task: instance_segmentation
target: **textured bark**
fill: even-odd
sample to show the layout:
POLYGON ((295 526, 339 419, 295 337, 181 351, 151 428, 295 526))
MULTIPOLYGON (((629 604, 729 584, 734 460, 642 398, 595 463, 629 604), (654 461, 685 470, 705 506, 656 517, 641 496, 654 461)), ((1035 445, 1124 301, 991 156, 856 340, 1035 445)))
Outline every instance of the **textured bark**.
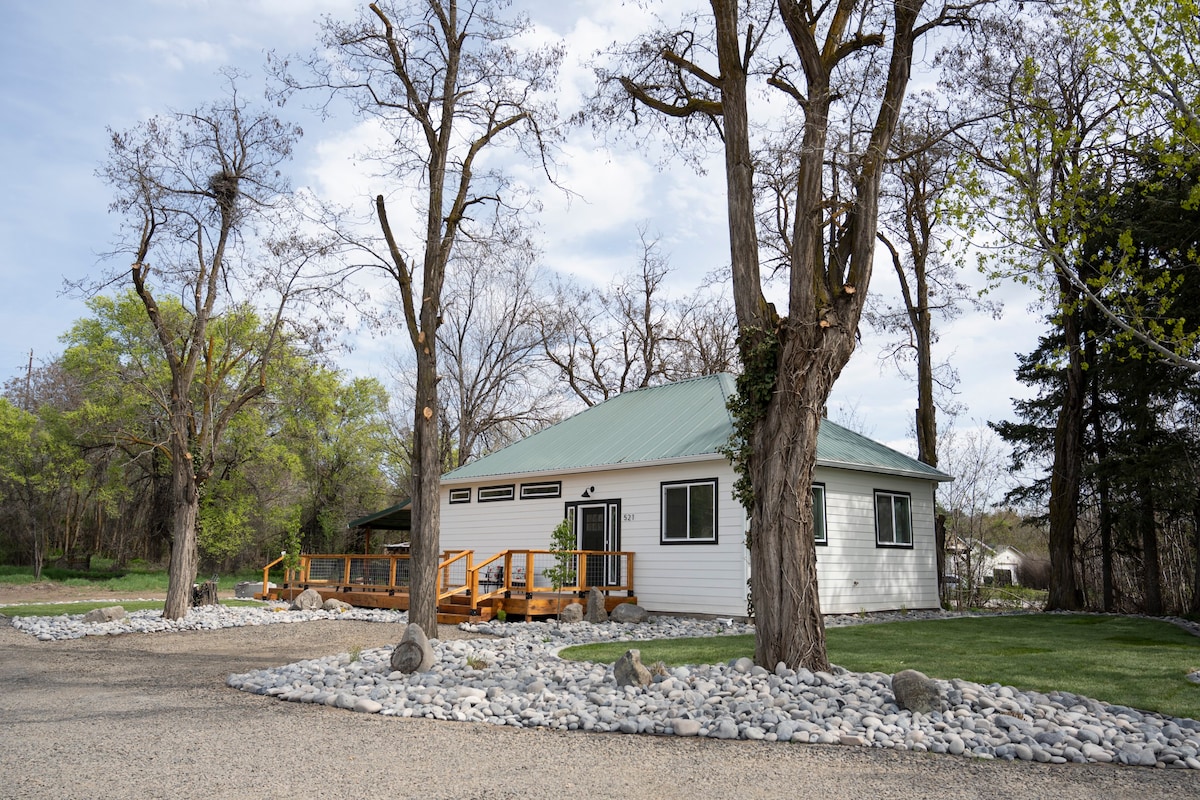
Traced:
MULTIPOLYGON (((801 5, 790 0, 779 0, 780 13, 804 71, 807 90, 790 258, 789 317, 781 321, 774 393, 754 431, 750 473, 755 498, 751 515, 751 554, 756 627, 756 662, 769 668, 780 662, 815 669, 827 669, 824 625, 819 603, 810 487, 816 455, 817 431, 830 391, 853 350, 873 265, 882 163, 895 130, 909 79, 915 22, 923 2, 896 2, 889 67, 882 100, 866 151, 862 154, 843 222, 834 231, 827 249, 824 235, 828 200, 823 182, 831 103, 831 75, 839 60, 837 42, 844 31, 850 4, 840 7, 831 20, 829 39, 819 48, 801 5)), ((747 295, 737 301, 741 330, 761 324, 762 316, 747 320, 740 315, 755 302, 761 307, 761 287, 740 285, 734 270, 735 294, 747 295)), ((731 202, 731 230, 736 223, 731 202)))
MULTIPOLYGON (((417 349, 417 376, 414 424, 414 441, 411 551, 410 560, 410 599, 409 620, 425 630, 437 630, 437 594, 436 589, 437 569, 440 558, 440 488, 441 460, 439 438, 439 412, 436 370, 436 336, 426 336, 417 349)), ((427 299, 426 306, 434 305, 427 299)))
MULTIPOLYGON (((189 450, 187 408, 180 407, 172 414, 174 431, 171 436, 171 544, 168 573, 168 587, 163 613, 164 619, 182 619, 192 606, 192 587, 198 568, 198 554, 196 528, 199 506, 199 487, 193 467, 193 458, 189 450)), ((181 393, 181 398, 186 398, 186 393, 181 393)), ((186 406, 186 401, 178 405, 186 406)))
POLYGON ((1062 323, 1068 354, 1068 362, 1064 370, 1062 404, 1057 420, 1054 439, 1055 447, 1050 486, 1049 511, 1049 550, 1051 571, 1047 610, 1080 610, 1084 605, 1076 577, 1076 557, 1075 542, 1082 471, 1083 425, 1085 379, 1080 342, 1080 331, 1077 294, 1069 282, 1063 277, 1060 282, 1063 299, 1062 323))
MULTIPOLYGON (((1115 598, 1113 574, 1113 527, 1110 480, 1106 471, 1102 468, 1097 476, 1096 487, 1101 555, 1101 605, 1103 612, 1115 611, 1115 598)), ((1108 459, 1108 438, 1103 423, 1101 411, 1101 399, 1098 380, 1091 380, 1089 384, 1090 408, 1090 421, 1097 464, 1104 465, 1108 459)), ((1089 336, 1085 344, 1085 358, 1088 364, 1096 364, 1098 355, 1095 337, 1089 336)))
POLYGON ((1139 503, 1139 512, 1138 527, 1141 539, 1143 560, 1144 610, 1148 615, 1159 616, 1163 615, 1163 604, 1161 582, 1161 571, 1153 487, 1149 478, 1143 477, 1138 481, 1139 503))

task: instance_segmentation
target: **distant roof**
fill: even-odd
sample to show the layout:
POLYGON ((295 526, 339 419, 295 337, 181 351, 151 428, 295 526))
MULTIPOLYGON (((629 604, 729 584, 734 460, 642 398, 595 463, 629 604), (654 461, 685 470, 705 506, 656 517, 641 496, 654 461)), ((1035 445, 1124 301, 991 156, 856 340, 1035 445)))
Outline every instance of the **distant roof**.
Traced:
POLYGON ((411 530, 411 499, 406 499, 401 502, 386 509, 351 521, 347 525, 348 529, 361 527, 382 530, 411 530))
MULTIPOLYGON (((646 465, 719 455, 734 429, 726 402, 736 391, 733 375, 718 374, 623 393, 444 475, 443 481, 454 483, 511 475, 578 472, 627 465, 646 465)), ((910 457, 825 419, 820 424, 816 461, 819 465, 947 481, 954 478, 910 457)))

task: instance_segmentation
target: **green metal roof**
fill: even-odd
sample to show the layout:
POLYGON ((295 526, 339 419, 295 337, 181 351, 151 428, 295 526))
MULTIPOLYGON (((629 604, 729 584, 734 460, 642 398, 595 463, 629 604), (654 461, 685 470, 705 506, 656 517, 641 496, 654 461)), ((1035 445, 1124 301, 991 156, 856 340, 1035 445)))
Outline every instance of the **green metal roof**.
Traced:
MULTIPOLYGON (((449 472, 442 479, 452 483, 509 475, 578 472, 596 468, 668 462, 718 454, 733 432, 733 424, 725 403, 736 391, 733 375, 720 374, 627 392, 596 405, 513 444, 449 472)), ((822 420, 818 438, 817 458, 820 465, 915 476, 939 481, 952 480, 950 476, 827 420, 822 420)))
POLYGON ((367 527, 384 530, 411 530, 411 499, 405 499, 399 503, 383 510, 353 520, 348 523, 347 528, 367 527))

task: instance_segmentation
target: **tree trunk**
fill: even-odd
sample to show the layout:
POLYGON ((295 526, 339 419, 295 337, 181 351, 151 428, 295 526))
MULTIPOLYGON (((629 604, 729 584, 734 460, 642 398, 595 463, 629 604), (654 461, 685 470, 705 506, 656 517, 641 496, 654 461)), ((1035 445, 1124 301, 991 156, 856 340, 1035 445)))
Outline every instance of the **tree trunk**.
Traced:
POLYGON ((1160 560, 1153 488, 1150 480, 1144 477, 1138 480, 1139 492, 1139 515, 1138 526, 1142 542, 1144 599, 1144 613, 1154 616, 1161 616, 1163 612, 1160 560))
MULTIPOLYGON (((1110 482, 1105 466, 1108 460, 1107 437, 1104 429, 1099 381, 1094 379, 1089 382, 1089 393, 1090 403, 1089 416, 1094 442, 1095 457, 1099 467, 1096 488, 1099 511, 1098 523, 1100 536, 1101 558, 1101 596, 1102 610, 1111 614, 1115 607, 1113 571, 1111 493, 1110 482)), ((1087 364, 1097 364, 1098 355, 1096 337, 1087 335, 1084 347, 1084 356, 1087 364)), ((1093 323, 1094 312, 1089 305, 1086 310, 1089 327, 1093 323)))
MULTIPOLYGON (((177 434, 172 439, 172 481, 171 494, 172 502, 171 543, 168 573, 168 589, 162 617, 173 620, 183 618, 191 607, 193 585, 198 569, 198 556, 196 530, 199 502, 199 488, 193 471, 192 456, 177 434)), ((176 431, 187 431, 186 422, 177 422, 176 431)))
POLYGON ((437 617, 436 579, 440 553, 440 467, 438 402, 433 345, 417 353, 417 375, 414 440, 411 552, 410 559, 410 605, 407 619, 432 635, 436 631, 437 617))
POLYGON ((1192 585, 1192 595, 1190 608, 1191 614, 1200 614, 1200 488, 1198 488, 1197 493, 1193 500, 1192 511, 1193 562, 1192 585))
POLYGON ((789 319, 781 332, 780 372, 764 417, 754 432, 753 452, 750 461, 754 498, 751 516, 751 561, 756 630, 755 663, 770 668, 780 662, 813 670, 828 669, 824 625, 819 599, 815 549, 812 539, 813 523, 811 486, 816 457, 816 442, 823 409, 834 382, 852 351, 853 338, 842 330, 793 324, 789 319))
POLYGON ((1050 486, 1049 513, 1049 550, 1051 569, 1047 610, 1080 610, 1083 605, 1076 578, 1075 541, 1082 470, 1082 443, 1085 379, 1080 342, 1081 336, 1077 306, 1078 293, 1063 277, 1060 282, 1062 317, 1068 360, 1063 377, 1063 398, 1055 429, 1055 447, 1050 486))

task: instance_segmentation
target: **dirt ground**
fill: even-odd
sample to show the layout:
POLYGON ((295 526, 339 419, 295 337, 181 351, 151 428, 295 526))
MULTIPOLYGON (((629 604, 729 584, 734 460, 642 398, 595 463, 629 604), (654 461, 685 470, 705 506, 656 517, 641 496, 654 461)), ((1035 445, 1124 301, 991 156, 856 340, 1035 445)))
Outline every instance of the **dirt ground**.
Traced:
MULTIPOLYGON (((386 717, 287 702, 231 690, 224 684, 228 675, 399 641, 403 626, 345 620, 222 630, 100 637, 45 643, 0 624, 0 798, 189 798, 276 797, 341 798, 365 796, 429 800, 574 797, 751 798, 1045 798, 1049 800, 1200 798, 1200 778, 1187 771, 1092 765, 1051 765, 1000 762, 864 748, 605 734, 588 734, 386 717)), ((0 592, 1 603, 105 598, 94 591, 31 586, 0 592)))

